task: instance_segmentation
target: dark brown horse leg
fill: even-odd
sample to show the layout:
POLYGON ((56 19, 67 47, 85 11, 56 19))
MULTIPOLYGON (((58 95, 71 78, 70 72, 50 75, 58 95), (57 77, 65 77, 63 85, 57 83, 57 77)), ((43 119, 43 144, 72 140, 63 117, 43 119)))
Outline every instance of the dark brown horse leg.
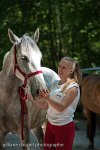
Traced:
POLYGON ((0 150, 5 150, 6 149, 5 140, 6 134, 1 132, 0 130, 0 150))
POLYGON ((89 139, 90 143, 88 148, 91 149, 92 148, 93 150, 94 146, 94 140, 96 129, 96 114, 94 112, 90 112, 90 122, 88 122, 87 127, 87 136, 89 139))

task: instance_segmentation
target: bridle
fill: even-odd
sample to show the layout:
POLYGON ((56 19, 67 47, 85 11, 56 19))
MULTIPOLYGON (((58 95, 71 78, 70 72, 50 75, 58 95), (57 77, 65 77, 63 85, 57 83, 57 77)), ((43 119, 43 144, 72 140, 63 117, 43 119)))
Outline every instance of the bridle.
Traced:
POLYGON ((18 66, 16 54, 17 54, 16 45, 14 45, 14 75, 16 75, 16 70, 18 70, 24 78, 24 82, 23 87, 25 88, 27 83, 27 79, 38 74, 42 73, 42 70, 40 70, 27 74, 21 70, 19 66, 18 66))
POLYGON ((18 65, 17 58, 16 54, 17 56, 16 43, 14 46, 14 75, 16 75, 16 73, 17 69, 24 78, 24 82, 18 89, 18 93, 20 98, 21 104, 21 137, 23 141, 24 139, 24 131, 23 133, 24 129, 23 131, 24 125, 24 115, 26 115, 27 114, 28 116, 28 111, 27 106, 25 100, 27 100, 28 96, 28 92, 26 91, 27 83, 28 78, 29 78, 38 74, 42 73, 42 70, 37 70, 39 71, 32 72, 28 74, 27 74, 21 70, 21 69, 18 65))

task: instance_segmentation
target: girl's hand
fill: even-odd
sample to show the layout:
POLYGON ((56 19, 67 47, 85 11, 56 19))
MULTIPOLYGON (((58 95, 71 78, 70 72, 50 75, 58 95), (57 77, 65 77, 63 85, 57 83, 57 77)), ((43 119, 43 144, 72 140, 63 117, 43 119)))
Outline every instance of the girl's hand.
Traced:
POLYGON ((41 96, 37 95, 39 96, 32 98, 34 97, 30 94, 28 94, 28 99, 32 101, 43 101, 43 100, 42 96, 41 96))
POLYGON ((43 109, 47 109, 48 107, 48 105, 46 101, 43 100, 45 99, 41 96, 39 96, 32 98, 34 97, 30 94, 28 94, 28 97, 31 102, 37 106, 43 109))
POLYGON ((40 96, 46 100, 50 99, 49 98, 49 90, 41 90, 43 91, 39 91, 39 96, 40 96))

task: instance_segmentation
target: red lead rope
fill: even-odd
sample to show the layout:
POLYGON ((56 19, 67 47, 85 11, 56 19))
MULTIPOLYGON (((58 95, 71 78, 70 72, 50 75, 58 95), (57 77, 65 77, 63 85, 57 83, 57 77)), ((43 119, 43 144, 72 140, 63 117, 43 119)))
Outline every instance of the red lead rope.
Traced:
POLYGON ((21 104, 21 120, 22 118, 21 125, 21 136, 23 141, 24 139, 24 134, 23 130, 24 124, 24 115, 27 115, 28 113, 28 111, 25 100, 27 100, 27 93, 25 93, 25 89, 23 87, 19 87, 18 89, 18 93, 20 98, 21 104))

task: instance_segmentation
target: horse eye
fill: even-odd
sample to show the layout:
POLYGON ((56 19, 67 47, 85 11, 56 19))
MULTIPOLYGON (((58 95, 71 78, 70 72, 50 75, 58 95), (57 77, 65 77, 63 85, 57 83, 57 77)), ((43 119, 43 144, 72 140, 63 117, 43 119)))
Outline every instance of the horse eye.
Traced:
POLYGON ((29 62, 29 60, 27 56, 22 56, 21 59, 27 62, 29 62))

